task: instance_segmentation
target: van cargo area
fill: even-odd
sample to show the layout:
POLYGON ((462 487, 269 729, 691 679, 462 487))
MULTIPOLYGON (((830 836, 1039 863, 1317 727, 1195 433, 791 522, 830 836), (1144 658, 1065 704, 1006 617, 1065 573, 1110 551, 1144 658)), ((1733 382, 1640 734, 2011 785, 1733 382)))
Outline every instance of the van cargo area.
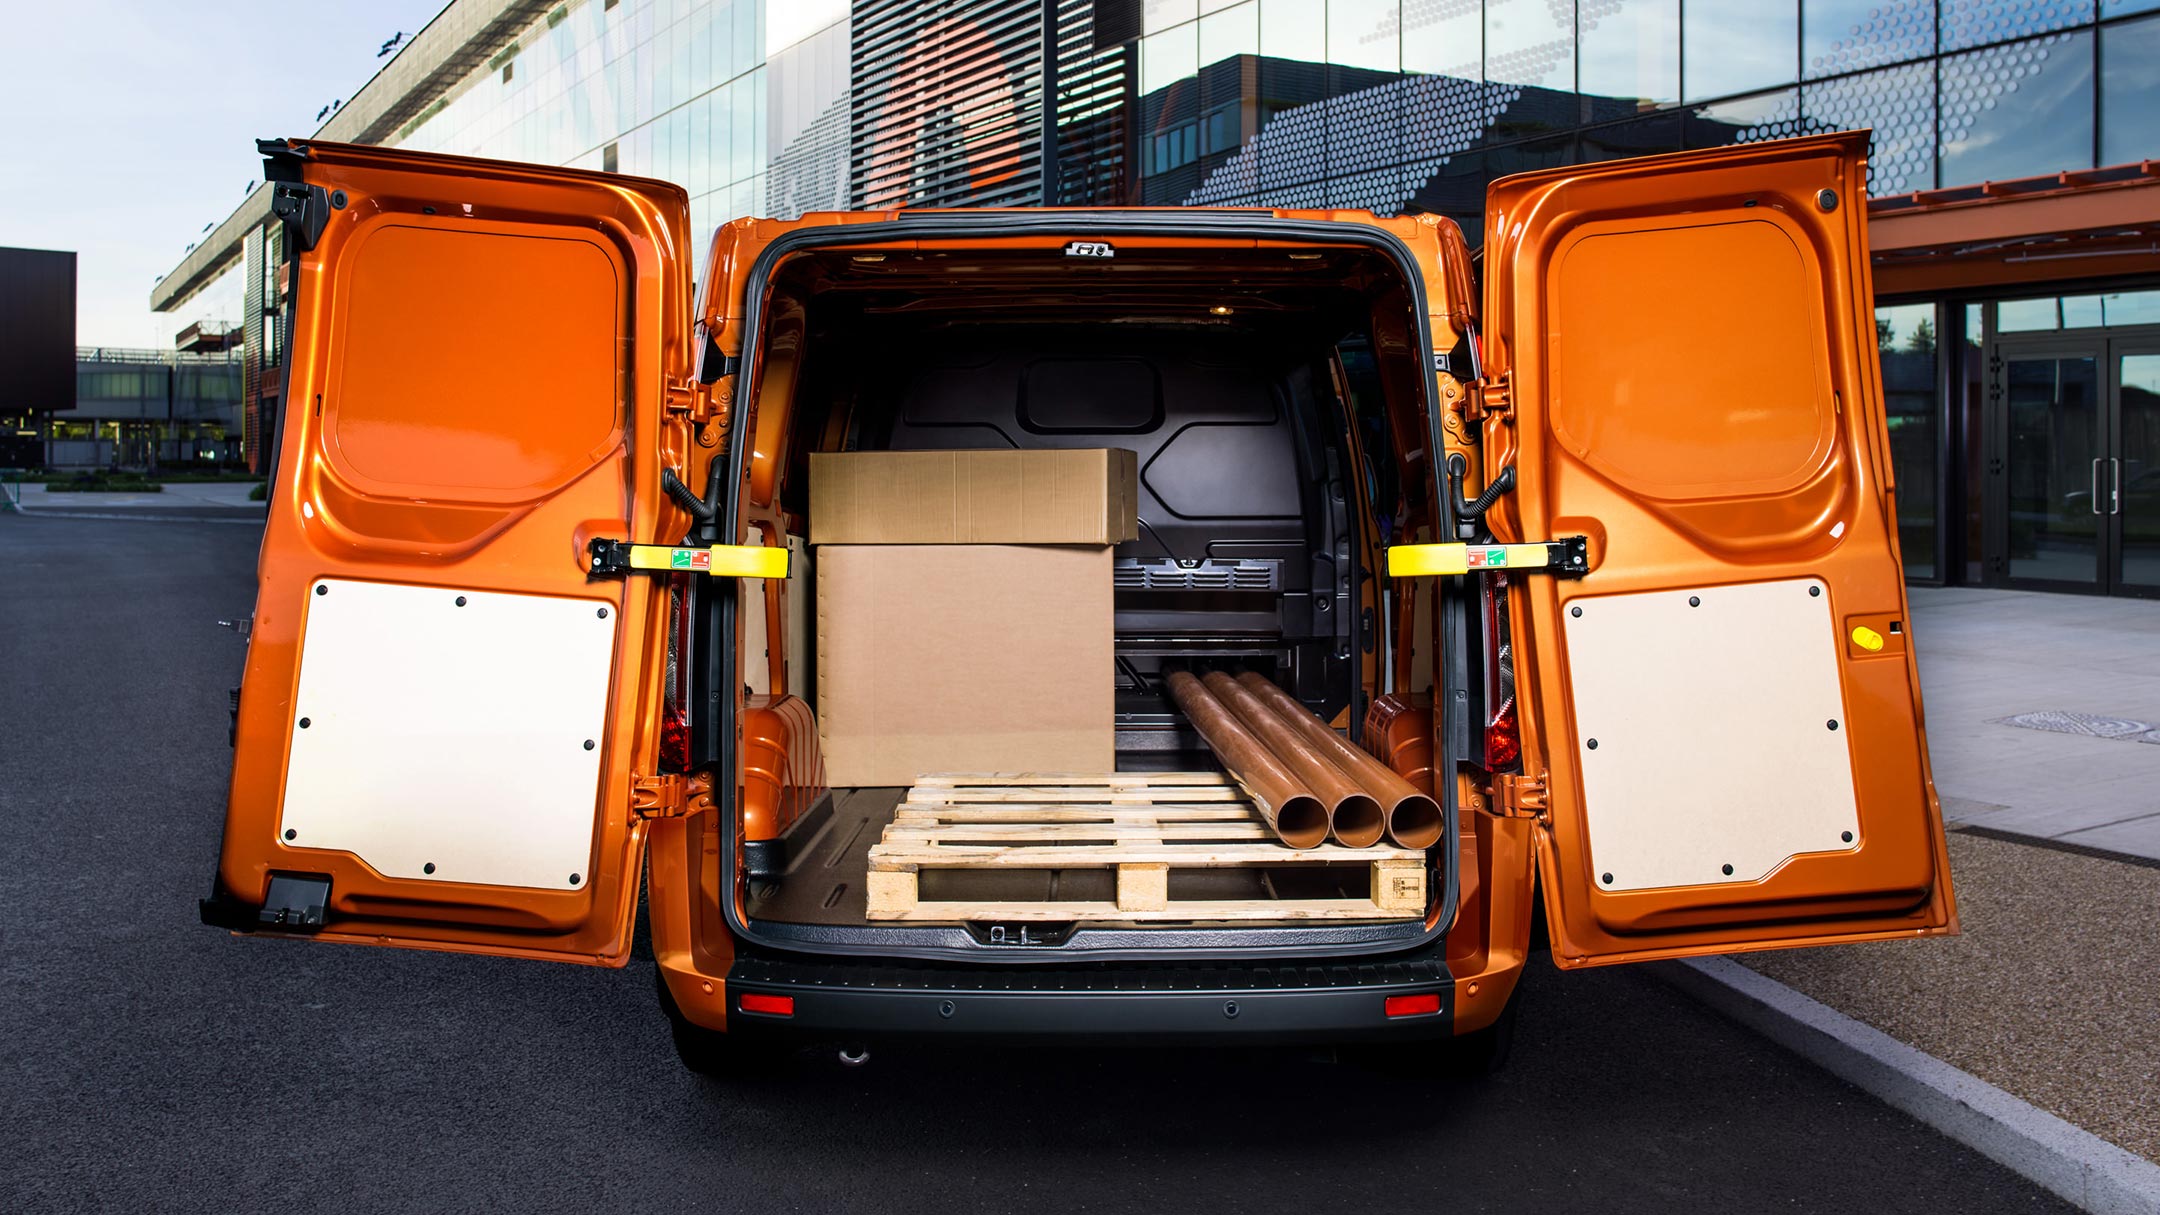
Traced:
MULTIPOLYGON (((752 542, 789 544, 799 568, 785 586, 745 583, 740 667, 749 699, 740 910, 750 933, 774 940, 944 943, 1056 943, 1075 931, 1180 935, 1296 925, 1370 942, 1419 939, 1442 889, 1448 848, 1342 848, 1305 856, 1279 844, 1165 689, 1173 672, 1256 672, 1357 745, 1376 701, 1426 736, 1416 774, 1430 792, 1432 609, 1386 595, 1377 557, 1427 505, 1402 500, 1429 448, 1415 291, 1388 256, 1360 247, 1189 248, 1117 248, 1113 259, 1046 257, 1042 250, 881 249, 799 253, 779 265, 767 304, 741 515, 752 542), (1110 499, 1126 452, 1134 524, 1109 549, 1087 580, 1107 579, 1108 619, 1091 623, 1084 590, 1057 594, 1058 611, 967 616, 984 583, 1010 563, 991 554, 948 587, 930 564, 911 578, 907 550, 885 550, 889 591, 869 602, 851 568, 845 590, 826 575, 835 537, 882 539, 876 513, 838 493, 833 453, 1052 452, 1110 454, 1110 499), (922 664, 876 720, 894 732, 1027 715, 1049 687, 1051 711, 1108 693, 1099 762, 1047 768, 977 747, 959 769, 859 764, 855 737, 840 763, 836 699, 856 663, 922 664), (999 865, 925 866, 905 878, 875 871, 879 843, 943 831, 1021 856, 999 865), (969 816, 947 823, 909 785, 954 771, 1046 774, 968 790, 969 816), (934 656, 942 628, 1001 656, 972 682, 953 678, 934 656), (1055 864, 1064 849, 1154 847, 1149 865, 1055 864), (870 646, 829 614, 905 612, 870 646), (815 791, 802 753, 818 736, 825 729, 835 788, 815 791), (1094 799, 1083 779, 1113 773, 1135 778, 1094 799), (793 724, 753 740, 759 708, 793 724), (1170 783, 1148 794, 1149 773, 1170 783)), ((961 545, 983 532, 979 518, 948 538, 961 545)))

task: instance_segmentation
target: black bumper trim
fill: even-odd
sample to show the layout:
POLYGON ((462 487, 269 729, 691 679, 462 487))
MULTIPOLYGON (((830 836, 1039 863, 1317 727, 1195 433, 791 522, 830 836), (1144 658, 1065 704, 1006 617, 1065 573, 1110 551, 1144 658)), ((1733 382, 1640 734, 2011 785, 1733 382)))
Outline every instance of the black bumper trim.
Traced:
POLYGON ((872 1039, 953 1034, 992 1039, 1286 1041, 1406 1040, 1451 1035, 1453 984, 1438 948, 1387 961, 1197 965, 1099 965, 1034 968, 1003 966, 900 966, 799 959, 764 953, 739 955, 727 978, 731 1033, 872 1039), (1390 1019, 1385 1012, 1386 996, 1438 993, 1439 1013, 1390 1019), (790 996, 794 1000, 792 1017, 744 1013, 736 1003, 746 992, 790 996))

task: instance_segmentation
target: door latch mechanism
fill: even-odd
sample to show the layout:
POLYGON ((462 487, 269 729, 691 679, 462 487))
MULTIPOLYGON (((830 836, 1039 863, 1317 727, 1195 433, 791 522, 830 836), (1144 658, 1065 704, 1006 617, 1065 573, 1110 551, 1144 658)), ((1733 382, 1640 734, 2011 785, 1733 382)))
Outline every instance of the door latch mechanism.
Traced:
POLYGON ((597 538, 590 542, 589 574, 593 577, 623 575, 634 571, 662 573, 701 572, 717 577, 786 579, 790 570, 790 549, 778 546, 722 545, 687 547, 636 544, 625 541, 597 538))

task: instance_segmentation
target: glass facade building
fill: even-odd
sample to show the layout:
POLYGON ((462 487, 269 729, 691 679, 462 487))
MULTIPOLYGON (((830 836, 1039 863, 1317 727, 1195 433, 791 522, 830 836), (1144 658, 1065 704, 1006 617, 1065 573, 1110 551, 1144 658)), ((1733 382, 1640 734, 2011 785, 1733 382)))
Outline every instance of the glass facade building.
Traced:
MULTIPOLYGON (((2160 311, 2160 0, 789 0, 456 0, 321 132, 321 137, 660 177, 685 186, 700 241, 728 218, 856 208, 1025 205, 1336 207, 1449 215, 1478 246, 1487 183, 1522 170, 1867 127, 1874 131, 1870 170, 1880 336, 1906 565, 1913 579, 2145 593, 2160 590, 2160 423, 2151 419, 2160 311)), ((281 257, 275 228, 259 219, 208 258, 194 253, 162 306, 235 289, 211 285, 221 256, 244 282, 251 446, 275 411, 281 257)))
POLYGON ((1345 206, 1391 213, 1409 206, 1454 215, 1475 242, 1485 181, 1525 169, 1864 127, 1875 130, 1870 192, 1882 196, 2143 159, 2160 151, 2160 18, 2136 16, 2160 0, 2000 0, 1237 0, 1145 0, 1140 56, 1142 200, 1153 203, 1345 206))

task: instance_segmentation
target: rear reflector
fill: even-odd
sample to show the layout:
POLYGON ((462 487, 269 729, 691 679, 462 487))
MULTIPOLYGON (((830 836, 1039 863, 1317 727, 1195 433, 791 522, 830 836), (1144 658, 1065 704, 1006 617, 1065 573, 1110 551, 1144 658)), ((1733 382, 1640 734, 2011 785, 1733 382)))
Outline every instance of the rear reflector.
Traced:
MULTIPOLYGON (((1436 1015, 1440 1010, 1440 998, 1437 992, 1418 994, 1390 996, 1385 998, 1385 1015, 1390 1018, 1430 1015, 1436 1015)), ((746 1005, 749 997, 745 997, 746 1005)))
POLYGON ((792 1016, 794 1009, 793 997, 754 993, 743 993, 739 999, 739 1007, 743 1012, 783 1016, 792 1016))

